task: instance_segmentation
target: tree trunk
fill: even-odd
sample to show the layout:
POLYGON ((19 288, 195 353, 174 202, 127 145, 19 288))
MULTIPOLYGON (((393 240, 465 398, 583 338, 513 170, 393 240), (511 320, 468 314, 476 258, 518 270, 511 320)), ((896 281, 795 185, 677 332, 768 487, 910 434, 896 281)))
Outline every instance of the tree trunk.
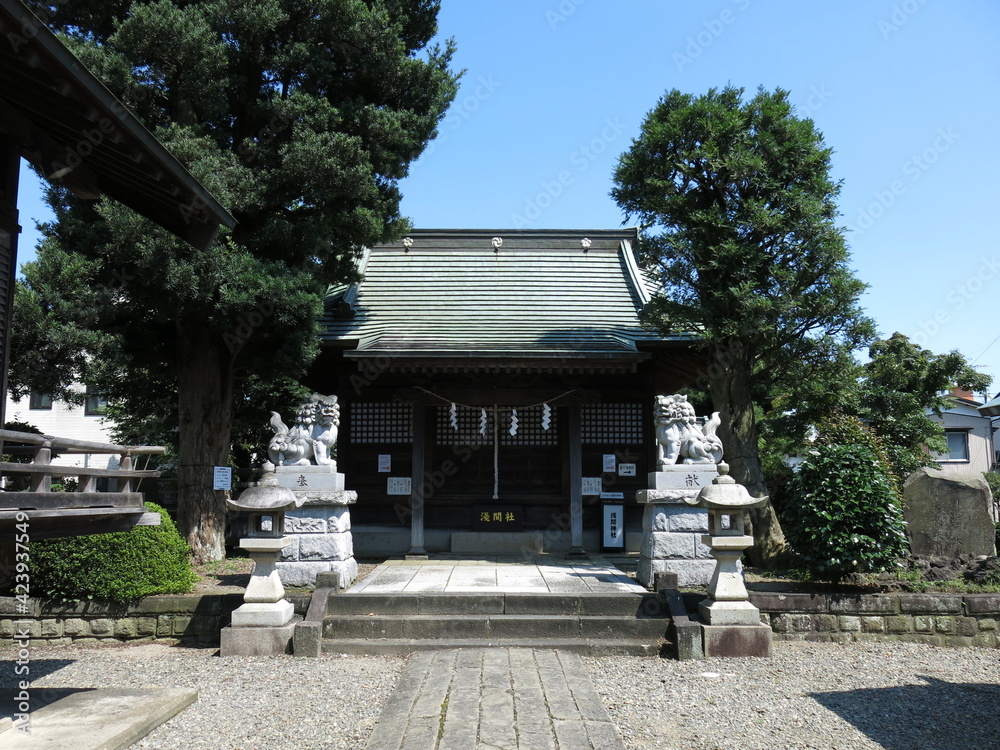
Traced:
POLYGON ((232 403, 233 381, 231 356, 221 342, 206 334, 189 333, 189 329, 179 331, 178 396, 179 403, 178 470, 178 518, 180 530, 190 545, 195 562, 201 563, 225 558, 226 492, 213 490, 213 466, 228 466, 232 421, 232 403))
MULTIPOLYGON (((724 446, 724 456, 731 468, 731 474, 736 481, 745 486, 752 497, 766 497, 767 489, 760 460, 754 408, 750 393, 752 367, 751 358, 744 345, 739 342, 731 342, 713 350, 710 355, 709 382, 714 405, 720 413, 721 423, 719 434, 724 446)), ((774 565, 785 550, 785 539, 772 504, 768 501, 764 507, 750 509, 749 518, 755 545, 745 553, 754 566, 768 567, 774 565)))

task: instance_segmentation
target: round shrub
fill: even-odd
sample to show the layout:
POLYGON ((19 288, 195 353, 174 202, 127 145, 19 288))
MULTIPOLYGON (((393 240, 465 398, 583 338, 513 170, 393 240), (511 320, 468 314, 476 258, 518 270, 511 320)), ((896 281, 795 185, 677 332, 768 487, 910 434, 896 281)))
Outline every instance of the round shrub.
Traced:
POLYGON ((819 578, 836 581, 850 574, 878 572, 892 567, 908 548, 900 496, 894 478, 871 446, 820 444, 811 449, 789 485, 783 525, 787 539, 808 569, 819 578))
POLYGON ((197 578, 192 569, 187 545, 164 509, 152 503, 146 503, 147 510, 160 513, 160 526, 139 526, 130 531, 34 541, 30 545, 31 592, 51 598, 63 600, 94 599, 127 602, 152 594, 183 593, 190 591, 197 578))

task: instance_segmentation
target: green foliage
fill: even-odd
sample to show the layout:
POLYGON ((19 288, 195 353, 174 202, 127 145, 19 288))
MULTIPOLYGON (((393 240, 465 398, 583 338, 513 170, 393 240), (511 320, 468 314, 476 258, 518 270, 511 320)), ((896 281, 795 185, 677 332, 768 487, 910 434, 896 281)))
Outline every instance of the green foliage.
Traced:
POLYGON ((984 472, 984 476, 990 488, 994 503, 1000 502, 1000 471, 990 471, 984 472))
MULTIPOLYGON (((797 117, 784 90, 760 91, 745 102, 742 89, 727 87, 698 97, 675 90, 664 96, 645 119, 640 136, 619 160, 612 195, 628 216, 637 218, 645 229, 640 248, 642 260, 657 276, 661 287, 646 311, 647 323, 666 333, 698 331, 710 359, 706 374, 716 408, 725 414, 735 396, 719 388, 719 380, 740 381, 735 387, 770 408, 770 402, 784 394, 787 401, 801 404, 825 394, 834 376, 819 377, 819 372, 841 372, 852 363, 849 352, 873 338, 873 323, 863 315, 857 302, 866 286, 852 275, 842 230, 836 226, 838 184, 830 176, 830 151, 811 120, 797 117)), ((756 448, 756 435, 744 436, 756 448)))
POLYGON ((79 482, 77 478, 69 477, 65 477, 55 478, 54 476, 50 486, 52 492, 77 492, 79 487, 79 482))
MULTIPOLYGON (((876 456, 880 469, 885 472, 891 474, 893 468, 889 452, 883 440, 867 425, 855 416, 835 412, 817 426, 817 442, 822 445, 861 445, 870 451, 876 456)), ((897 490, 901 492, 901 486, 897 485, 897 490)))
MULTIPOLYGON (((850 352, 874 337, 874 324, 863 315, 858 301, 866 286, 852 275, 843 230, 836 225, 839 184, 830 177, 830 151, 811 119, 797 117, 785 90, 761 90, 744 102, 744 90, 730 86, 698 96, 672 90, 647 114, 638 137, 618 162, 611 194, 625 213, 644 227, 639 249, 641 259, 660 284, 644 313, 647 324, 666 334, 697 331, 708 360, 704 380, 723 419, 721 433, 736 478, 756 495, 765 492, 759 452, 755 403, 767 406, 784 393, 792 403, 806 403, 806 397, 823 395, 832 378, 818 375, 842 369, 850 360, 850 352)), ((753 517, 756 541, 765 558, 780 553, 780 531, 763 518, 766 508, 753 517)))
POLYGON ((187 593, 198 579, 191 568, 188 548, 166 511, 153 503, 147 503, 145 507, 160 514, 162 525, 138 527, 130 531, 59 539, 41 540, 30 543, 32 589, 50 598, 62 600, 93 599, 127 602, 152 594, 187 593))
POLYGON ((458 76, 450 68, 454 45, 433 46, 439 1, 263 0, 251 4, 214 0, 97 3, 66 0, 44 14, 73 50, 237 219, 236 229, 223 231, 207 251, 197 251, 118 203, 82 201, 62 187, 51 186, 46 197, 56 214, 16 296, 11 385, 14 390, 32 389, 60 395, 73 378, 98 387, 118 416, 132 415, 122 432, 142 439, 177 431, 159 442, 176 445, 181 488, 179 518, 197 555, 219 552, 224 513, 203 466, 226 463, 236 421, 236 443, 249 441, 241 421, 261 416, 242 407, 300 377, 318 352, 317 320, 328 285, 354 280, 360 248, 402 237, 409 224, 399 213, 399 182, 432 138, 456 92, 458 76), (193 538, 193 529, 206 529, 215 541, 193 538))
POLYGON ((789 485, 789 498, 782 520, 787 539, 806 567, 818 577, 836 581, 855 573, 869 573, 890 569, 908 549, 900 497, 894 478, 886 469, 876 450, 869 445, 855 444, 819 444, 812 448, 789 485))
POLYGON ((658 274, 662 289, 655 299, 650 320, 665 331, 701 331, 705 341, 726 346, 739 339, 750 347, 755 361, 790 348, 807 358, 866 338, 872 330, 856 303, 866 286, 851 275, 843 232, 836 225, 838 184, 829 177, 831 153, 811 120, 796 117, 785 90, 761 91, 744 103, 742 89, 729 87, 697 97, 675 90, 667 94, 646 117, 640 136, 620 159, 612 195, 629 216, 637 217, 648 230, 642 241, 642 257, 658 274))
POLYGON ((926 449, 943 452, 946 448, 942 426, 928 417, 928 412, 939 415, 950 406, 949 397, 940 395, 954 386, 975 391, 986 390, 992 377, 974 370, 958 351, 937 355, 913 343, 904 335, 896 333, 888 339, 876 341, 869 350, 870 360, 864 365, 853 410, 882 441, 894 473, 902 480, 919 467, 934 464, 926 449))
MULTIPOLYGON (((4 423, 3 429, 12 431, 23 432, 39 435, 43 434, 39 428, 29 423, 14 420, 4 423)), ((33 452, 19 451, 12 453, 3 453, 2 460, 6 462, 23 463, 30 463, 33 459, 33 452)), ((4 448, 34 448, 28 444, 19 443, 12 441, 6 441, 2 444, 4 448)))

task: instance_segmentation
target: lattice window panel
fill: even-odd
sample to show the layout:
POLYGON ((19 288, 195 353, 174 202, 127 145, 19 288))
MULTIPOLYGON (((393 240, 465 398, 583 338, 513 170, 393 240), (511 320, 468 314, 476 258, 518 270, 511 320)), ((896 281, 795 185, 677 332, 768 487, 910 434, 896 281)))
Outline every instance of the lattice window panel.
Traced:
MULTIPOLYGON (((498 410, 500 446, 558 446, 558 430, 557 411, 555 407, 551 407, 549 430, 544 430, 541 425, 542 406, 526 408, 518 408, 518 432, 512 437, 509 432, 511 424, 511 407, 503 407, 498 410)), ((492 445, 494 424, 492 408, 487 408, 487 423, 485 437, 480 432, 481 409, 457 407, 457 418, 459 429, 455 430, 450 421, 449 406, 443 405, 436 409, 436 441, 438 445, 492 445)))
POLYGON ((351 424, 351 442, 355 444, 377 444, 412 443, 412 407, 408 404, 382 402, 384 403, 354 403, 350 405, 351 424))
POLYGON ((638 445, 644 443, 642 409, 642 404, 617 403, 606 403, 581 406, 581 435, 583 444, 597 444, 638 445))
POLYGON ((485 436, 480 434, 480 410, 458 407, 456 415, 459 429, 455 430, 450 421, 449 405, 435 407, 435 431, 436 445, 468 445, 472 446, 492 444, 493 424, 491 411, 487 409, 487 427, 485 436))

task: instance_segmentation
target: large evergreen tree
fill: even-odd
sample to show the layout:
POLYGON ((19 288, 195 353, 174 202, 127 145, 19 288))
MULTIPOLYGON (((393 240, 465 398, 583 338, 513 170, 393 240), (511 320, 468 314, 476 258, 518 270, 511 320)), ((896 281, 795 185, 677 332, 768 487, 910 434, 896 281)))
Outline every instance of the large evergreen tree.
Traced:
MULTIPOLYGON (((830 154, 812 120, 796 117, 785 90, 761 91, 745 102, 742 89, 729 87, 697 97, 675 90, 665 95, 647 116, 637 137, 615 171, 612 195, 628 216, 638 218, 644 230, 639 251, 646 265, 658 272, 660 287, 647 311, 647 321, 664 332, 698 331, 709 363, 705 373, 715 407, 722 415, 721 435, 735 477, 757 497, 766 493, 758 449, 754 397, 800 381, 809 368, 844 362, 846 353, 873 337, 873 324, 861 314, 857 301, 866 286, 851 274, 842 230, 836 225, 838 184, 830 177, 830 154)), ((757 561, 773 559, 783 548, 783 536, 771 506, 753 513, 757 561)))
MULTIPOLYGON (((300 374, 317 351, 316 319, 326 285, 352 278, 354 256, 362 246, 395 239, 406 230, 397 183, 430 140, 456 91, 457 77, 449 68, 453 48, 428 46, 436 30, 438 0, 155 0, 148 2, 71 0, 37 7, 73 50, 233 214, 239 224, 204 252, 194 250, 119 204, 85 203, 58 186, 48 192, 57 219, 46 228, 37 263, 25 270, 28 287, 19 294, 21 322, 30 321, 21 348, 69 356, 79 375, 141 409, 146 398, 162 413, 177 393, 179 523, 198 560, 223 556, 224 496, 212 490, 210 467, 228 462, 234 401, 243 400, 248 377, 263 383, 300 374)), ((31 374, 20 368, 20 381, 51 392, 64 372, 40 364, 31 374)))

